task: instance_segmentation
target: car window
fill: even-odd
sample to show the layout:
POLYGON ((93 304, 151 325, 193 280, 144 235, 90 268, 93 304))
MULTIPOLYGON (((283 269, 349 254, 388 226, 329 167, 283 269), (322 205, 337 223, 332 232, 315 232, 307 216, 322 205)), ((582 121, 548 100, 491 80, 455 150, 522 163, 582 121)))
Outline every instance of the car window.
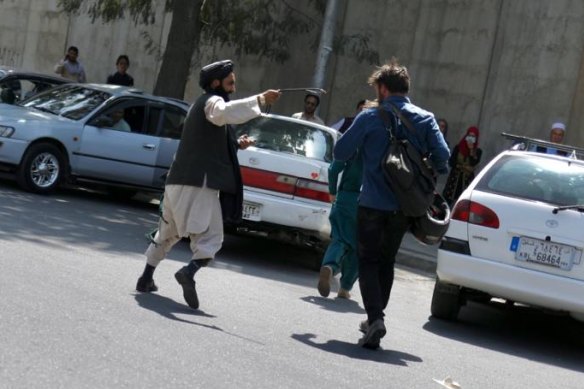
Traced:
POLYGON ((22 102, 21 105, 75 120, 81 119, 94 110, 104 102, 111 97, 110 93, 79 86, 69 85, 63 87, 47 91, 22 102))
POLYGON ((584 204, 584 165, 573 161, 527 156, 508 156, 500 159, 485 175, 477 185, 477 189, 514 197, 545 202, 556 205, 567 205, 584 204))
POLYGON ((182 134, 183 127, 186 116, 186 112, 174 107, 170 106, 166 106, 164 112, 162 123, 162 127, 160 136, 165 138, 180 139, 182 134))
POLYGON ((145 133, 144 123, 145 125, 145 120, 146 106, 145 102, 138 102, 130 105, 127 105, 124 109, 124 118, 130 127, 132 132, 139 133, 145 133))
POLYGON ((98 122, 105 117, 109 118, 111 125, 107 125, 108 128, 124 132, 142 133, 144 130, 144 118, 146 101, 124 101, 111 105, 97 115, 88 123, 89 125, 103 127, 103 124, 98 125, 98 122))
POLYGON ((157 135, 160 121, 160 117, 162 113, 162 108, 158 107, 150 106, 149 111, 147 123, 146 134, 153 135, 157 135))
POLYGON ((267 117, 259 117, 237 127, 236 131, 237 135, 247 134, 255 139, 257 148, 304 156, 313 159, 330 162, 332 159, 332 151, 334 144, 334 140, 331 134, 323 130, 304 124, 267 117))

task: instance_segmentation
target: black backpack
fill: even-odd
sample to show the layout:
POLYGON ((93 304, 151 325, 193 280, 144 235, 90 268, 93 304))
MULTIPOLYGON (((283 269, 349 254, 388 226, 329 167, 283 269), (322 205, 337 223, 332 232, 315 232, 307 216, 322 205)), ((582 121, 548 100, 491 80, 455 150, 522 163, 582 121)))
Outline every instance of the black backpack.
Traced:
MULTIPOLYGON (((429 155, 421 152, 406 138, 400 139, 396 137, 396 131, 392 129, 388 113, 380 106, 378 111, 390 136, 390 144, 381 164, 385 177, 398 201, 401 209, 405 216, 414 217, 425 216, 429 206, 433 203, 436 184, 435 175, 429 160, 429 155)), ((392 110, 399 120, 397 125, 403 124, 413 134, 417 132, 415 128, 401 113, 394 105, 390 103, 392 110)))

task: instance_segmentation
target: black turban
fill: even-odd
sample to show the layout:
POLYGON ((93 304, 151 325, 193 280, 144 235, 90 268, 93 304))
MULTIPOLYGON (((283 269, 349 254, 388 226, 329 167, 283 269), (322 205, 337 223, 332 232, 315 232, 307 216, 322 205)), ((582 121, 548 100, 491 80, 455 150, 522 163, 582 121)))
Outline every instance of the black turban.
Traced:
POLYGON ((206 90, 210 85, 212 81, 216 79, 221 81, 228 76, 233 72, 233 62, 230 60, 224 60, 209 64, 203 67, 200 72, 200 76, 199 83, 200 87, 206 90))

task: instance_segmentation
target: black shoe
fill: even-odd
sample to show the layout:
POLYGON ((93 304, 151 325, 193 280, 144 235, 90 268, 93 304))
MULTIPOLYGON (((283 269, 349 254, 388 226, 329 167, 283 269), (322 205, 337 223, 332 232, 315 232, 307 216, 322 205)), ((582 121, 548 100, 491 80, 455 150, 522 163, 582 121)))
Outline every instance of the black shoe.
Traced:
POLYGON ((198 309, 199 303, 197 294, 195 286, 195 282, 189 274, 187 267, 185 266, 175 273, 175 278, 180 285, 183 289, 183 296, 189 307, 194 309, 198 309))
POLYGON ((156 292, 158 289, 156 285, 152 279, 147 280, 142 277, 140 277, 137 282, 136 289, 138 292, 147 293, 152 292, 156 292))
POLYGON ((360 322, 359 325, 359 331, 366 335, 367 331, 368 333, 369 325, 367 318, 366 320, 360 322))
POLYGON ((386 334, 386 329, 384 324, 383 319, 377 319, 369 326, 367 331, 364 336, 360 339, 359 344, 362 347, 374 350, 380 347, 380 341, 386 334))

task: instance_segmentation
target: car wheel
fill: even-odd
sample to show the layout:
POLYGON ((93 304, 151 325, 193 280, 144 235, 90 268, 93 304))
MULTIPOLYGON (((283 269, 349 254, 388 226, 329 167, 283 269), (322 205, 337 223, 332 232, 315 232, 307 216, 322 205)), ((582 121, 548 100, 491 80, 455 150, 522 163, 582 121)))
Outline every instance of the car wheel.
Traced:
POLYGON ((462 304, 461 297, 461 291, 459 287, 455 285, 449 284, 436 280, 431 305, 431 315, 437 318, 448 320, 456 320, 462 304))
POLYGON ((54 190, 61 182, 65 174, 67 162, 62 152, 55 145, 47 143, 39 143, 31 146, 25 154, 17 172, 17 182, 23 189, 40 194, 45 194, 54 190))

